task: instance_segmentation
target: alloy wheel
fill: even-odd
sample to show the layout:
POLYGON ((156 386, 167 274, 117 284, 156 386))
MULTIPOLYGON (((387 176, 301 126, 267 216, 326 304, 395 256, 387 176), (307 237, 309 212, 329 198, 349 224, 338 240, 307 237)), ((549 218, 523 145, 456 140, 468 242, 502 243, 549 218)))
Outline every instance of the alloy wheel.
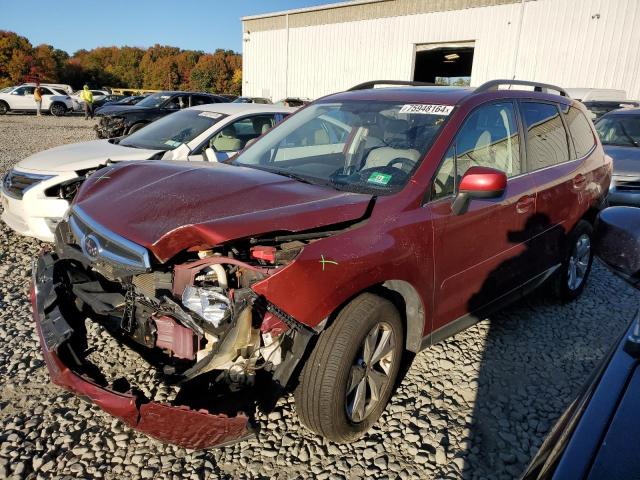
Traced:
POLYGON ((58 104, 55 104, 51 106, 51 113, 55 116, 60 116, 64 115, 65 111, 65 109, 62 105, 58 104))
POLYGON ((569 259, 569 264, 567 282, 569 289, 576 291, 583 283, 587 273, 589 265, 591 253, 591 243, 589 235, 585 234, 581 234, 574 245, 572 253, 569 259))
POLYGON ((396 338, 390 325, 385 322, 379 322, 367 334, 360 345, 359 352, 350 370, 347 386, 345 403, 347 416, 353 423, 359 423, 366 419, 379 403, 383 392, 388 386, 392 370, 394 353, 396 346, 396 338))

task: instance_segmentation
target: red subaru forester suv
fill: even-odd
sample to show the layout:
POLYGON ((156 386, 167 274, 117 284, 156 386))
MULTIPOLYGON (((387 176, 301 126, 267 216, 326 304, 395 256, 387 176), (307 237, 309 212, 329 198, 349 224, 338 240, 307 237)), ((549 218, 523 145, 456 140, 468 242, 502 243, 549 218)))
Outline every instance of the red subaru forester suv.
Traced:
MULTIPOLYGON (((230 163, 132 162, 105 167, 85 181, 65 219, 57 228, 55 251, 42 254, 34 266, 33 309, 44 354, 53 382, 94 402, 129 425, 157 438, 191 448, 203 448, 239 440, 256 432, 252 413, 258 403, 266 408, 281 395, 293 390, 301 423, 330 440, 344 443, 358 438, 377 420, 390 398, 404 350, 418 352, 474 323, 495 309, 549 280, 560 299, 571 300, 582 292, 592 264, 592 223, 607 193, 612 167, 582 106, 556 86, 520 81, 492 81, 475 89, 421 86, 408 82, 370 82, 314 102, 259 138, 230 163), (180 389, 167 403, 143 394, 132 377, 117 378, 92 356, 93 332, 84 322, 95 322, 119 341, 125 356, 142 356, 156 379, 180 389), (396 87, 374 88, 378 83, 397 83, 396 87)), ((244 132, 237 137, 246 144, 261 132, 244 132)))

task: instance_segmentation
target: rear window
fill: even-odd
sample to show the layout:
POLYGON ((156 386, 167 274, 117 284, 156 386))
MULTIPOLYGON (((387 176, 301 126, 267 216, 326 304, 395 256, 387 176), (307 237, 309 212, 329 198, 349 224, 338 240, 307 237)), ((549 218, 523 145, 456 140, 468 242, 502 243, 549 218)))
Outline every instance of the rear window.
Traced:
POLYGON ((524 123, 527 131, 526 144, 527 162, 529 171, 533 171, 569 161, 569 151, 566 132, 556 105, 547 103, 529 102, 523 102, 521 106, 524 123))
POLYGON ((581 158, 587 155, 595 146, 595 140, 593 132, 588 121, 584 115, 578 108, 570 107, 568 112, 565 117, 574 146, 576 158, 581 158))

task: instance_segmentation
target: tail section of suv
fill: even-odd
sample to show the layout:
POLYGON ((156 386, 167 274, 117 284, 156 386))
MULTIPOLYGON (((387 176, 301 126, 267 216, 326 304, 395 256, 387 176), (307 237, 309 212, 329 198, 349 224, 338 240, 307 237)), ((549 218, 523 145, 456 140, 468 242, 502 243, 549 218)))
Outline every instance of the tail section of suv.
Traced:
POLYGON ((257 403, 293 390, 300 421, 332 442, 349 442, 361 436, 377 420, 391 396, 403 350, 417 352, 467 327, 491 311, 549 280, 560 298, 568 301, 582 293, 592 262, 592 223, 610 185, 611 165, 581 104, 571 100, 561 88, 525 82, 494 81, 475 89, 415 86, 375 89, 373 83, 317 100, 265 134, 231 162, 208 165, 155 162, 124 163, 96 172, 82 185, 66 219, 57 226, 55 251, 41 256, 34 270, 33 309, 43 351, 54 382, 91 400, 132 427, 163 440, 198 449, 238 440, 255 432, 251 411, 257 403), (119 339, 130 356, 142 355, 159 381, 182 388, 167 404, 143 394, 134 385, 140 378, 117 379, 92 362, 92 329, 84 328, 86 316, 119 339), (533 85, 534 91, 498 88, 505 83, 533 85))

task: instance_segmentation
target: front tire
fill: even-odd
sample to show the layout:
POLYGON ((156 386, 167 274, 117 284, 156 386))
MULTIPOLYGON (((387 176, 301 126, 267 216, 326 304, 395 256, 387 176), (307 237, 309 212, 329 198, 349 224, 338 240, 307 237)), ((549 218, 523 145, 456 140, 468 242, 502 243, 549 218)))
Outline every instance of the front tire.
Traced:
POLYGON ((567 238, 566 249, 562 264, 554 279, 554 293, 557 298, 564 302, 569 302, 574 300, 580 296, 584 289, 588 279, 592 265, 593 259, 593 228, 586 220, 580 220, 567 238))
POLYGON ((9 107, 7 103, 3 101, 0 101, 0 115, 4 115, 9 112, 9 107))
POLYGON ((301 373, 300 381, 294 395, 297 412, 302 424, 311 430, 334 442, 347 443, 360 437, 376 422, 385 408, 392 393, 402 358, 404 337, 402 321, 396 307, 389 301, 371 293, 364 293, 353 300, 341 311, 335 320, 321 335, 301 373))
POLYGON ((64 116, 67 110, 65 105, 61 103, 57 102, 55 102, 50 106, 49 110, 52 115, 57 117, 64 116))
POLYGON ((145 126, 147 125, 143 123, 136 123, 129 129, 128 134, 131 134, 139 130, 145 126))

